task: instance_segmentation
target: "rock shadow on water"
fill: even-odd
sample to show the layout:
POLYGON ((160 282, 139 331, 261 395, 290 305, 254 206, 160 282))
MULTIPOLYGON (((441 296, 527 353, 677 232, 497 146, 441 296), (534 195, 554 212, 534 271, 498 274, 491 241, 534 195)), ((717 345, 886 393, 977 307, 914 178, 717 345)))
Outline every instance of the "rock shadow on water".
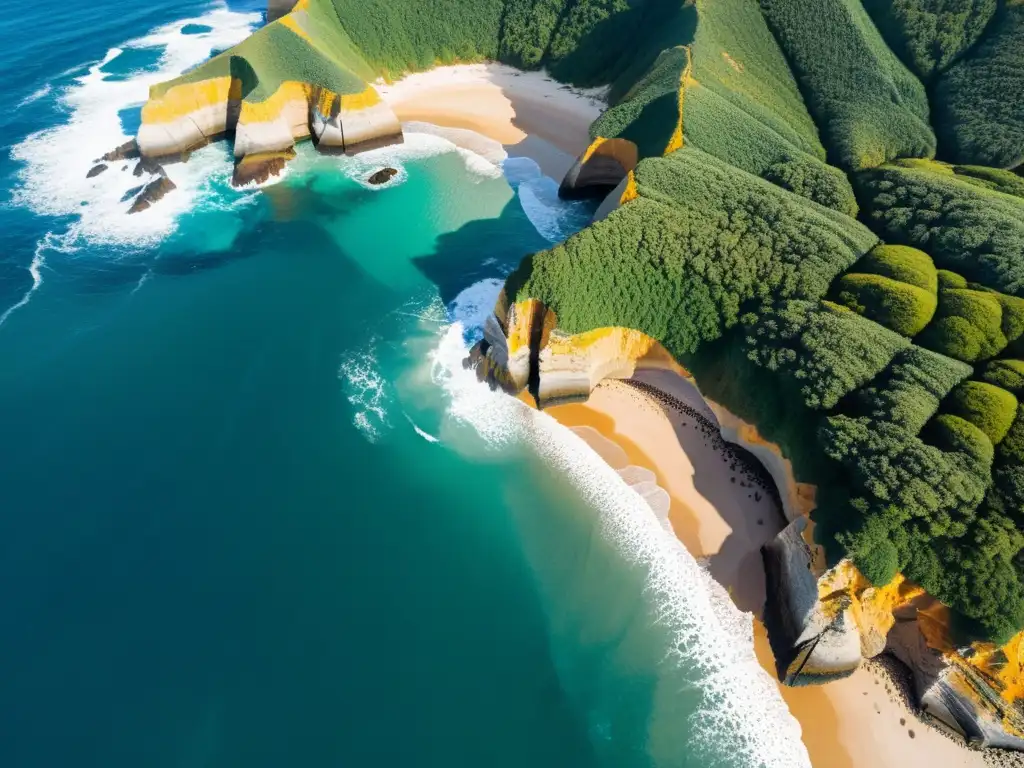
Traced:
POLYGON ((461 291, 480 280, 504 276, 513 270, 526 255, 551 247, 551 243, 538 233, 522 208, 517 197, 512 197, 496 218, 473 220, 452 232, 439 235, 435 242, 434 251, 430 254, 414 258, 414 263, 424 276, 436 286, 445 305, 449 305, 461 291))

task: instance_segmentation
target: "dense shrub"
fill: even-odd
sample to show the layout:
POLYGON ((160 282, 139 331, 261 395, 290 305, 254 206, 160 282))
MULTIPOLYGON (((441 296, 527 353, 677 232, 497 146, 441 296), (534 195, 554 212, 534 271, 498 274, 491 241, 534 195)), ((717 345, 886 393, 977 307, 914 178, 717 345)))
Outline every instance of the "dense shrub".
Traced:
POLYGON ((899 554, 885 527, 880 525, 876 525, 863 532, 858 538, 858 548, 852 555, 855 564, 862 574, 873 584, 877 586, 889 584, 899 571, 899 554))
POLYGON ((931 321, 937 307, 937 277, 934 264, 924 252, 909 247, 883 245, 875 248, 832 285, 830 293, 836 302, 909 338, 915 336, 931 321))
POLYGON ((988 190, 966 182, 951 173, 889 165, 884 167, 858 173, 854 179, 863 216, 886 241, 915 246, 928 252, 938 267, 957 271, 969 279, 1007 294, 1024 296, 1024 259, 1019 258, 1024 248, 1024 200, 988 190))
POLYGON ((833 408, 841 398, 865 384, 881 372, 908 343, 904 338, 850 311, 827 303, 793 300, 763 306, 756 312, 745 314, 742 319, 746 332, 745 342, 749 358, 777 375, 792 378, 808 408, 827 410, 833 408))
POLYGON ((864 0, 864 6, 875 22, 886 41, 908 67, 926 82, 947 68, 979 39, 996 10, 998 0, 864 0))
POLYGON ((967 381, 959 385, 942 404, 942 411, 959 416, 974 425, 986 435, 994 445, 998 445, 1006 435, 1015 418, 1018 405, 1016 397, 1011 393, 1001 388, 985 382, 967 381))
POLYGON ((1018 395, 1024 394, 1024 361, 1012 359, 990 361, 981 373, 981 378, 987 382, 1018 395))
POLYGON ((984 188, 1024 198, 1024 178, 1011 171, 983 166, 959 165, 953 167, 955 172, 963 181, 974 184, 984 188))
POLYGON ((857 399, 849 405, 852 413, 865 416, 874 421, 891 423, 900 427, 910 434, 917 434, 937 411, 940 403, 956 385, 971 375, 972 369, 969 365, 938 354, 913 344, 897 352, 893 359, 883 372, 857 393, 857 399))
POLYGON ((662 342, 676 357, 696 349, 701 340, 714 339, 738 320, 743 302, 768 296, 814 298, 823 295, 834 276, 874 244, 874 235, 853 220, 813 204, 695 150, 686 147, 665 158, 644 160, 636 169, 636 185, 641 197, 536 259, 524 261, 510 281, 511 294, 542 299, 557 312, 561 326, 572 332, 610 325, 634 326, 662 342))
POLYGON ((686 50, 682 48, 673 48, 662 53, 651 68, 634 87, 623 101, 606 110, 590 127, 591 138, 622 138, 636 143, 640 157, 659 157, 664 154, 680 120, 680 97, 681 79, 688 62, 686 50))
POLYGON ((853 217, 857 215, 859 210, 851 187, 845 175, 833 167, 808 156, 798 157, 771 164, 762 174, 765 179, 785 189, 819 204, 853 217))
POLYGON ((994 458, 994 445, 988 435, 972 422, 956 415, 945 413, 937 416, 928 426, 925 435, 927 441, 945 451, 957 451, 966 453, 984 464, 991 464, 994 458))
POLYGON ((534 69, 541 66, 554 33, 567 5, 566 0, 505 0, 501 27, 502 31, 499 46, 499 56, 502 61, 523 69, 534 69))
POLYGON ((765 16, 788 58, 811 114, 816 120, 832 162, 846 169, 858 169, 876 166, 897 157, 932 157, 935 150, 935 138, 927 122, 929 110, 924 88, 889 49, 857 0, 760 0, 765 16))
POLYGON ((1024 4, 1012 0, 1002 4, 981 42, 954 65, 939 79, 933 100, 935 127, 941 142, 942 154, 955 162, 1013 169, 1024 162, 1024 65, 1024 4))
POLYGON ((929 323, 936 309, 936 295, 915 286, 875 274, 849 273, 840 278, 833 286, 836 300, 848 308, 908 338, 916 335, 929 323))
MULTIPOLYGON (((918 541, 944 537, 962 537, 990 481, 990 466, 980 457, 961 451, 945 451, 924 442, 895 425, 840 415, 827 418, 821 429, 819 444, 826 454, 846 467, 850 475, 848 510, 826 512, 850 517, 851 521, 879 519, 871 525, 883 525, 891 532, 904 527, 918 541)), ((852 552, 857 550, 857 525, 851 525, 847 545, 852 552)), ((907 542, 897 543, 902 563, 908 558, 907 542)))
POLYGON ((943 354, 968 362, 978 362, 994 357, 1013 343, 1015 349, 1024 332, 1024 299, 1004 295, 967 282, 959 275, 941 269, 940 274, 939 304, 934 320, 919 337, 919 343, 943 354))
POLYGON ((933 294, 937 294, 938 284, 937 272, 931 257, 923 251, 907 246, 885 244, 874 247, 855 267, 856 271, 881 275, 922 289, 933 294))
POLYGON ((465 0, 421 0, 411 3, 401 0, 330 0, 342 27, 376 71, 394 78, 405 72, 426 69, 439 60, 449 63, 455 60, 467 61, 498 57, 499 35, 504 4, 503 0, 476 0, 470 4, 465 0))

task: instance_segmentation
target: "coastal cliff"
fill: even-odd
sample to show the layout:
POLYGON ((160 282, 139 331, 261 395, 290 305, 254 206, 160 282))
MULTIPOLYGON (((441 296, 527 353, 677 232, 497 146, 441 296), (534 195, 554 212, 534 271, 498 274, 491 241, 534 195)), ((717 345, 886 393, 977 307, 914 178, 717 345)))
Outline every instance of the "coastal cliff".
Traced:
POLYGON ((175 80, 153 86, 142 110, 137 144, 142 157, 160 164, 188 159, 189 154, 211 142, 233 136, 236 168, 232 183, 239 185, 276 176, 293 156, 296 143, 310 138, 320 152, 351 154, 403 141, 401 123, 373 86, 366 82, 371 70, 355 51, 341 46, 341 34, 323 6, 301 0, 285 13, 283 4, 271 4, 267 10, 271 22, 241 44, 175 80))
MULTIPOLYGON (((1024 713, 1019 702, 1024 688, 1024 632, 1002 647, 981 643, 956 647, 948 609, 899 573, 888 585, 874 586, 847 558, 828 569, 823 552, 810 537, 816 489, 796 479, 792 465, 778 446, 765 440, 755 428, 718 403, 704 398, 724 438, 751 451, 775 480, 788 525, 762 549, 767 597, 763 616, 780 681, 791 686, 821 685, 852 674, 864 661, 887 651, 912 670, 915 698, 923 715, 973 746, 1024 749, 1024 713)), ((479 379, 513 394, 527 390, 541 408, 586 400, 603 379, 630 379, 645 370, 668 371, 699 384, 659 343, 639 331, 614 326, 572 335, 559 330, 557 314, 535 299, 510 304, 503 292, 485 324, 484 339, 472 349, 466 365, 475 366, 479 379)))

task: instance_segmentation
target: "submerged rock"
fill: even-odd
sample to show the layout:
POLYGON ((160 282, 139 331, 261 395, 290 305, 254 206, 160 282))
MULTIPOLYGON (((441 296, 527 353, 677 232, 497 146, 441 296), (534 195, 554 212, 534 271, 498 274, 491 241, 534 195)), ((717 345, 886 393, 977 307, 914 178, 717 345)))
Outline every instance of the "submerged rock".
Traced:
POLYGON ((102 156, 101 160, 109 162, 132 159, 138 159, 140 156, 140 151, 135 139, 131 139, 118 147, 102 156))
POLYGON ((92 178, 97 176, 107 170, 108 166, 104 163, 100 163, 93 166, 86 174, 86 178, 92 178))
POLYGON ((161 177, 147 184, 135 200, 127 213, 132 214, 137 213, 147 209, 153 204, 161 199, 169 192, 175 189, 176 185, 166 176, 161 177))
POLYGON ((387 167, 373 173, 367 180, 369 184, 379 185, 387 182, 399 172, 395 168, 387 167))

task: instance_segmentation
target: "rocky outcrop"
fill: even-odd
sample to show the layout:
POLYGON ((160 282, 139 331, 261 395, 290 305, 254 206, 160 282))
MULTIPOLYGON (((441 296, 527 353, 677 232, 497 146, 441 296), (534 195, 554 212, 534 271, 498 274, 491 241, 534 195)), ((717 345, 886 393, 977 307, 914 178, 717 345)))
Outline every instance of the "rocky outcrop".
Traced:
POLYGON ((134 138, 128 141, 103 155, 100 160, 106 162, 114 162, 123 160, 136 159, 140 158, 140 153, 138 145, 134 138))
MULTIPOLYGON (((886 649, 910 668, 913 677, 915 694, 922 711, 932 722, 977 747, 996 747, 1024 751, 1024 715, 1016 701, 1016 691, 1009 690, 997 675, 1001 668, 1012 663, 1003 649, 971 647, 955 648, 949 644, 948 610, 923 593, 919 599, 896 611, 895 624, 888 636, 886 649), (995 651, 997 670, 991 670, 991 659, 979 658, 995 651)), ((1019 644, 1011 641, 1014 653, 1019 649, 1019 644)))
POLYGON ((559 195, 567 199, 597 199, 604 200, 634 169, 638 161, 638 149, 633 142, 619 138, 608 139, 597 137, 577 160, 566 175, 560 186, 559 195))
POLYGON ((130 214, 138 213, 147 209, 153 204, 160 200, 168 193, 177 187, 167 176, 162 176, 146 185, 135 199, 128 212, 130 214))
POLYGON ((100 163, 93 166, 87 173, 85 178, 94 178, 108 169, 107 165, 103 163, 100 163))
POLYGON ((397 169, 386 167, 375 172, 368 177, 367 182, 373 185, 380 185, 386 183, 398 173, 397 169))
POLYGON ((154 160, 147 158, 141 158, 132 171, 135 177, 140 177, 144 174, 159 175, 165 175, 163 168, 160 164, 154 160))
POLYGON ((268 0, 267 7, 267 22, 270 23, 284 16, 290 12, 296 4, 296 0, 268 0))
POLYGON ((295 157, 295 152, 291 148, 278 152, 256 153, 247 155, 235 163, 232 179, 232 185, 238 187, 252 183, 259 184, 279 175, 283 170, 287 163, 295 157))
POLYGON ((175 85, 164 91, 156 88, 142 111, 142 121, 138 136, 138 148, 145 158, 157 161, 186 159, 188 153, 233 132, 235 157, 290 151, 297 141, 311 137, 321 151, 329 153, 343 152, 349 154, 402 141, 401 125, 390 107, 382 101, 371 85, 358 94, 337 94, 321 87, 293 81, 283 82, 270 97, 260 101, 243 100, 240 80, 231 76, 175 85))
POLYGON ((780 681, 791 686, 818 684, 850 675, 861 663, 860 634, 848 599, 824 605, 819 599, 818 582, 813 569, 811 550, 803 538, 806 520, 799 518, 792 522, 762 549, 768 599, 763 614, 780 681))
POLYGON ((137 143, 141 155, 156 160, 180 159, 188 153, 224 136, 236 127, 241 107, 242 81, 228 76, 194 82, 182 83, 168 87, 154 86, 150 92, 150 98, 142 108, 137 143))

